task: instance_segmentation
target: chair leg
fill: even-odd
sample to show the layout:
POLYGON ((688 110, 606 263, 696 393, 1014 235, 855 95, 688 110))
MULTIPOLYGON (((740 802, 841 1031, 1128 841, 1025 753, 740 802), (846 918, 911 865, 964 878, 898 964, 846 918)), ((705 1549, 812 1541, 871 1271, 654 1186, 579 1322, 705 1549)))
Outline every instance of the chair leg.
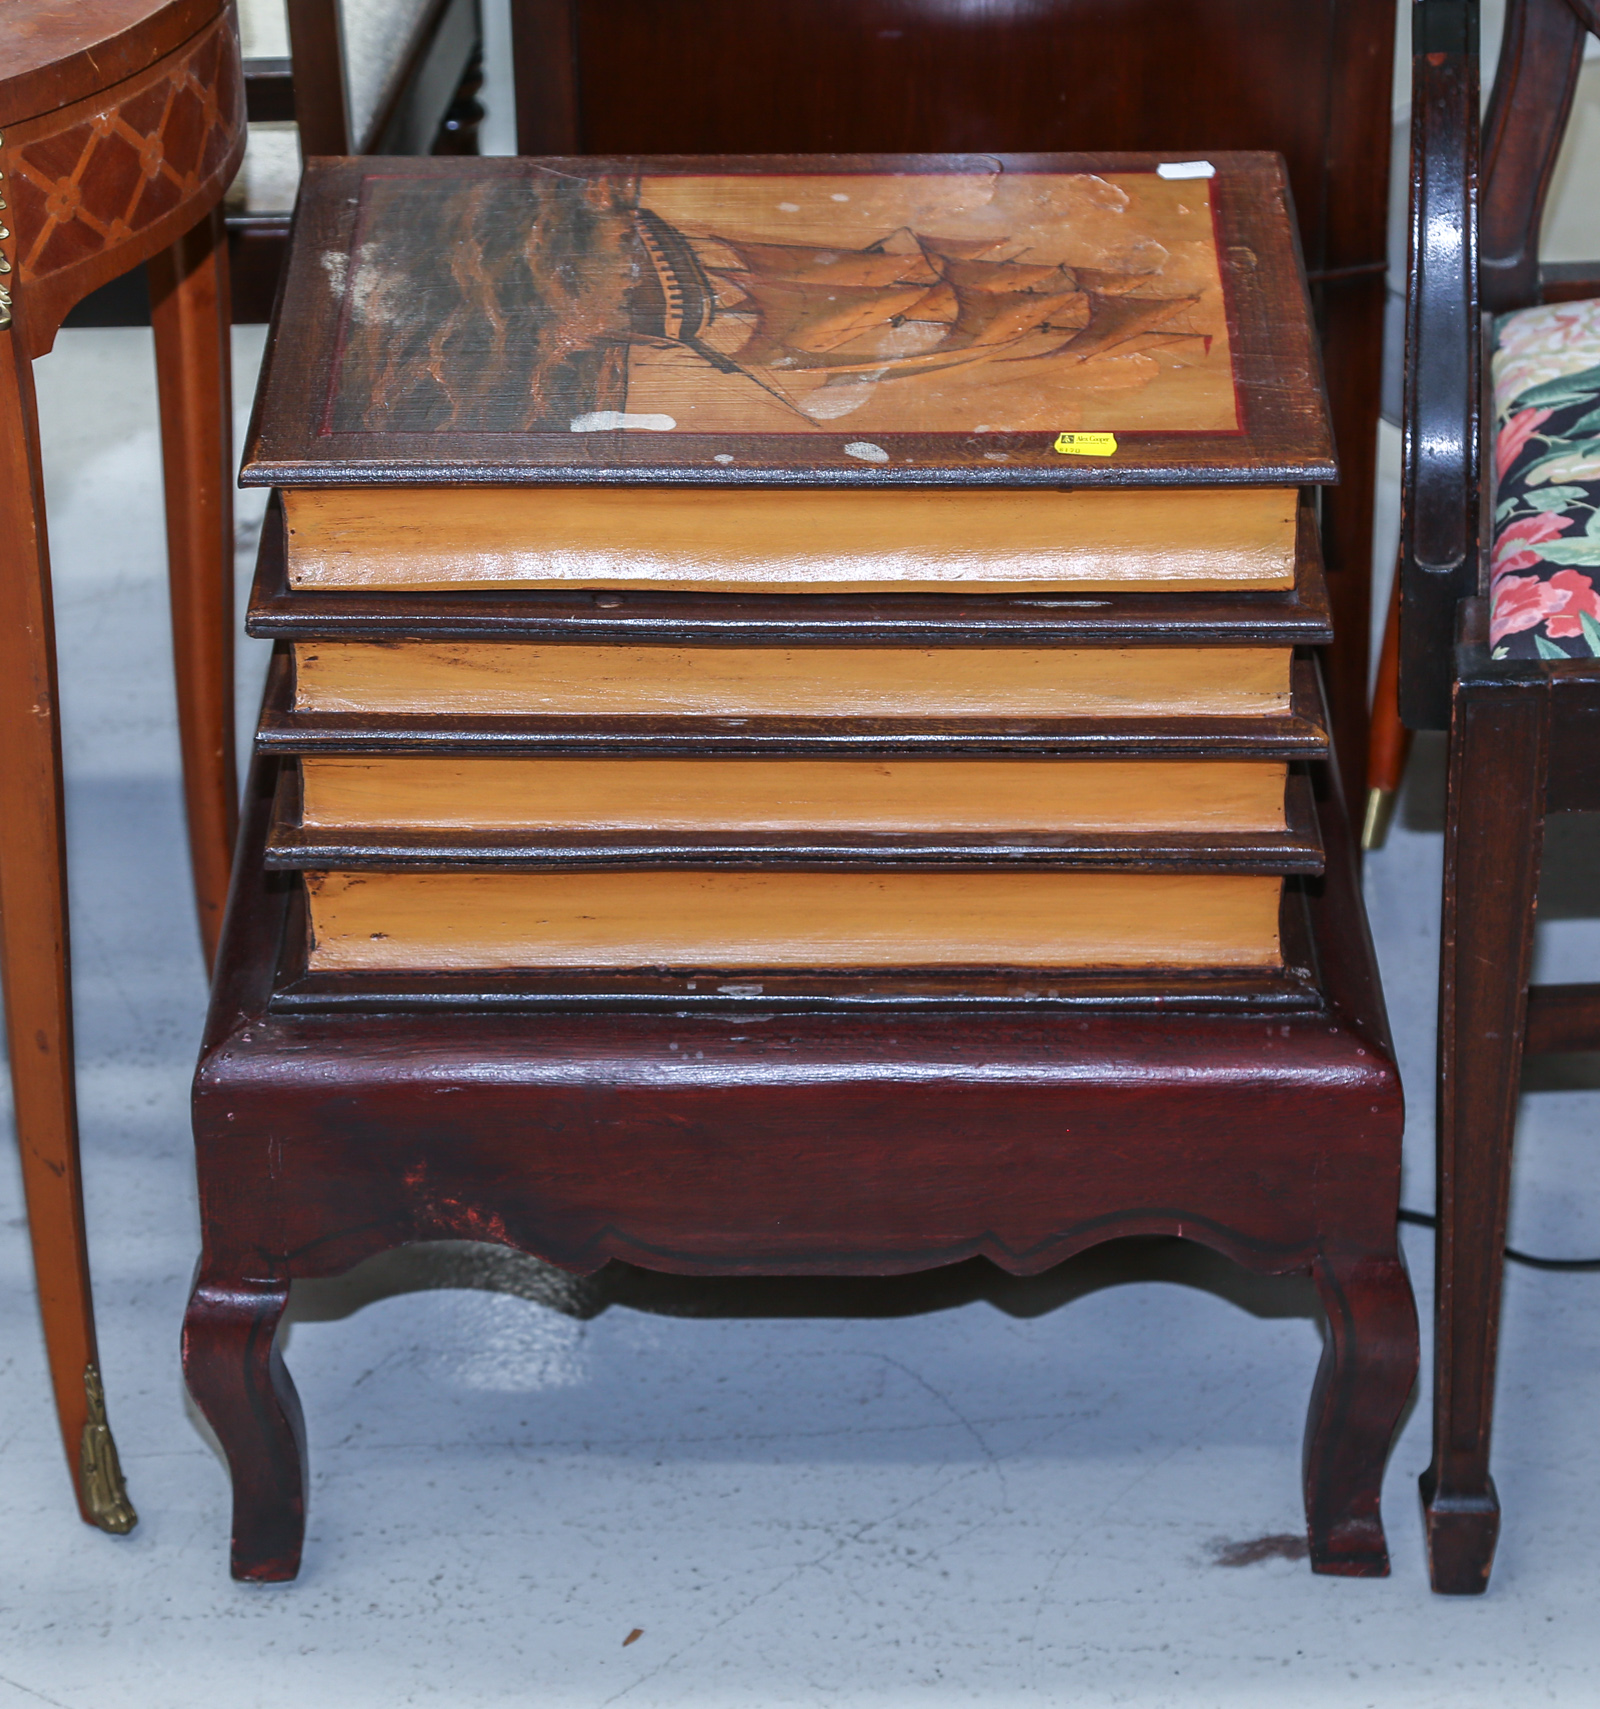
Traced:
POLYGON ((1433 1460, 1421 1481, 1433 1588, 1449 1595, 1480 1593, 1486 1588, 1499 1528, 1499 1503, 1488 1469, 1512 1143, 1522 1057, 1537 881, 1541 857, 1548 707, 1542 682, 1490 686, 1458 684, 1453 708, 1446 827, 1439 1042, 1438 1209, 1433 1460))
POLYGON ((0 943, 9 1055, 30 1237, 57 1413, 83 1519, 112 1532, 126 1532, 135 1522, 104 1418, 83 1214, 74 1087, 61 752, 50 580, 31 365, 19 337, 0 336, 0 766, 0 943))
POLYGON ((306 1499, 304 1425, 299 1399, 275 1339, 289 1295, 289 1281, 251 1279, 202 1269, 192 1293, 183 1327, 183 1367, 188 1390, 216 1433, 229 1461, 233 1492, 232 1575, 239 1580, 280 1583, 298 1575, 303 1544, 306 1499))
POLYGON ((1382 1479, 1399 1418, 1415 1382, 1419 1356, 1418 1326, 1413 1294, 1402 1261, 1394 1256, 1320 1257, 1312 1272, 1328 1321, 1328 1338, 1314 1385, 1307 1424, 1303 1476, 1311 1561, 1315 1572, 1348 1576, 1386 1576, 1389 1562, 1380 1509, 1382 1479))
POLYGON ((234 743, 232 444, 227 249, 220 208, 149 264, 161 418, 172 624, 191 861, 207 966, 213 962, 226 901, 237 822, 238 795, 234 743))

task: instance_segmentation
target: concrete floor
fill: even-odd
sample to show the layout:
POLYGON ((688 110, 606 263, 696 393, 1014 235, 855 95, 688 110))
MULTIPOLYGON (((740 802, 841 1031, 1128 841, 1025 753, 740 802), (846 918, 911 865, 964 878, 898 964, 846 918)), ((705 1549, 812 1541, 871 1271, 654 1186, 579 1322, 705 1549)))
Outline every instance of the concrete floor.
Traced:
MULTIPOLYGON (((1261 1704, 1368 1706, 1591 1704, 1599 1660, 1600 1492, 1588 1458, 1600 1405, 1600 1276, 1509 1273, 1496 1466, 1507 1522, 1491 1593, 1473 1602, 1430 1597, 1414 1483, 1427 1458, 1426 1384, 1393 1457, 1385 1504, 1395 1571, 1387 1582, 1315 1579, 1295 1553, 1300 1431, 1321 1332, 1306 1285, 1252 1280, 1196 1249, 1112 1249, 1025 1284, 978 1266, 897 1284, 582 1286, 488 1248, 420 1249, 296 1295, 288 1353, 308 1413, 313 1491, 305 1571, 292 1588, 241 1589, 226 1577, 227 1480, 180 1387, 176 1335, 198 1240, 184 1106, 205 994, 188 901, 166 636, 154 399, 147 332, 68 332, 39 369, 61 632, 88 1213, 110 1413, 142 1523, 123 1541, 86 1530, 73 1513, 49 1404, 14 1167, 0 1163, 0 1497, 9 1566, 0 1581, 0 1709, 253 1709, 284 1705, 750 1706, 1062 1703, 1222 1709, 1261 1704)), ((1431 1045, 1439 853, 1437 753, 1421 753, 1398 832, 1370 870, 1372 910, 1413 1103, 1407 1202, 1430 1197, 1431 1045)), ((1526 1096, 1513 1238, 1539 1252, 1600 1253, 1599 1080, 1562 1061, 1526 1096)), ((1544 976, 1581 977, 1599 953, 1588 826, 1562 829, 1544 976)), ((1430 1307, 1431 1236, 1405 1231, 1423 1313, 1430 1307)), ((242 416, 261 336, 237 333, 242 416)), ((263 659, 252 647, 240 673, 247 728, 263 659)), ((260 504, 245 500, 245 559, 260 504)))

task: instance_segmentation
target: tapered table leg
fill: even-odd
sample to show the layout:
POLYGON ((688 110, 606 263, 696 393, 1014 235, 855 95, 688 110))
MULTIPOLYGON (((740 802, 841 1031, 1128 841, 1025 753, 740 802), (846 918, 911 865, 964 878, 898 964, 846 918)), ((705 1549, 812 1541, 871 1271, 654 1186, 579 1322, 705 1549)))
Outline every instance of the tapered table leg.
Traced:
POLYGON ((207 965, 213 962, 225 904, 238 818, 234 732, 232 453, 227 251, 220 206, 174 245, 148 262, 161 418, 172 624, 189 840, 198 913, 207 965))
POLYGON ((128 1531, 135 1522, 104 1418, 85 1239, 74 1093, 61 752, 49 572, 31 365, 20 339, 0 331, 0 940, 10 1064, 29 1224, 46 1344, 61 1431, 84 1519, 109 1531, 128 1531))

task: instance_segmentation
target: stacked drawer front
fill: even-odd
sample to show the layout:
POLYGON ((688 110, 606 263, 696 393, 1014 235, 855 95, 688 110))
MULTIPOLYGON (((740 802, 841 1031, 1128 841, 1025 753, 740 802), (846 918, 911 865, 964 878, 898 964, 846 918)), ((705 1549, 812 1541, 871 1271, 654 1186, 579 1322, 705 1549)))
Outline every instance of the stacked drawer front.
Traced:
POLYGON ((306 901, 300 983, 323 991, 433 980, 511 982, 528 991, 934 991, 1207 984, 1259 991, 1305 979, 1286 879, 1320 871, 1321 851, 1305 762, 1326 754, 1325 722, 1307 645, 1327 638, 1326 604, 1310 510, 1294 506, 1288 574, 1245 564, 1236 585, 1121 585, 1084 578, 1017 587, 1015 558, 965 564, 959 593, 863 585, 833 563, 834 583, 803 581, 815 545, 790 553, 783 587, 760 584, 761 553, 707 574, 704 558, 656 552, 653 581, 625 573, 640 551, 580 584, 507 571, 502 550, 479 579, 442 573, 426 584, 382 542, 327 549, 303 493, 270 515, 250 626, 280 641, 258 742, 281 762, 268 861, 298 873, 306 901))

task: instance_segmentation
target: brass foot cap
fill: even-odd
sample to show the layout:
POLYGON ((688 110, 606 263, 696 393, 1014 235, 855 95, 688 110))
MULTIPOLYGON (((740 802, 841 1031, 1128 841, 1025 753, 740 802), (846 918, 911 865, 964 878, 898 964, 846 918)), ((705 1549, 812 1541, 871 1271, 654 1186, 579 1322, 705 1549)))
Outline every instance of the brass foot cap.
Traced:
POLYGON ((1367 852, 1383 848, 1387 837, 1397 796, 1396 791, 1373 788, 1368 790, 1361 837, 1361 849, 1367 852))
POLYGON ((80 1473, 83 1502, 93 1523, 108 1534, 125 1535, 137 1525, 137 1514, 128 1498, 116 1446, 108 1426, 102 1381, 94 1364, 85 1369, 85 1388, 88 1401, 88 1415, 80 1442, 80 1473))

